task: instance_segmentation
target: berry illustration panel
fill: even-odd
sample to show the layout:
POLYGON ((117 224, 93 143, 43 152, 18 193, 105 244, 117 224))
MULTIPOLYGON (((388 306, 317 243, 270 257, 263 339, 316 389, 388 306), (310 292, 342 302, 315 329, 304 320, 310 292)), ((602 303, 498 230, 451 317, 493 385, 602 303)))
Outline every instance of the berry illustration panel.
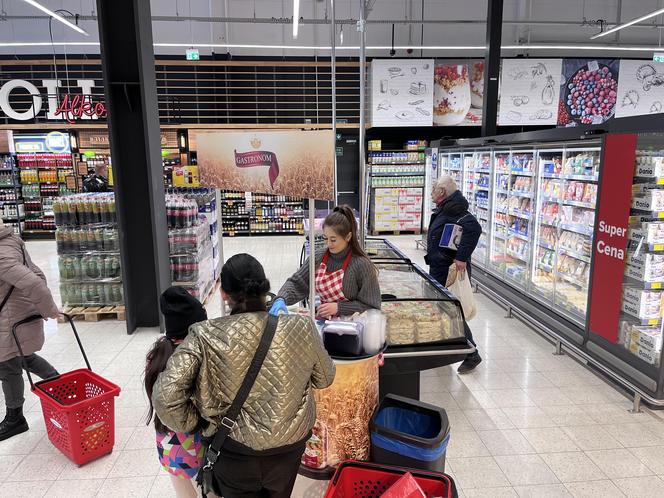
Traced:
POLYGON ((334 137, 331 129, 321 131, 289 131, 225 132, 221 131, 197 132, 196 137, 200 182, 202 186, 239 191, 285 195, 289 196, 322 200, 332 200, 334 179, 334 137))
POLYGON ((580 124, 601 124, 614 117, 618 95, 618 85, 620 61, 612 59, 563 59, 563 76, 560 93, 560 100, 558 114, 558 126, 565 127, 576 126, 580 124))

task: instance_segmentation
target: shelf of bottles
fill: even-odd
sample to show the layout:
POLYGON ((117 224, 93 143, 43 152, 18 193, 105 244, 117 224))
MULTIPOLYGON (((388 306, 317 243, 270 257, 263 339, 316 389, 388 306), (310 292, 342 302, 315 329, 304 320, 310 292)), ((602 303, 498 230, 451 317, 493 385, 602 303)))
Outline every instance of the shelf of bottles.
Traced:
POLYGON ((21 235, 24 227, 25 215, 25 209, 21 195, 21 190, 18 171, 16 164, 15 156, 11 154, 0 154, 0 217, 6 226, 11 226, 17 235, 21 235))
POLYGON ((538 155, 539 192, 536 207, 534 264, 531 273, 532 296, 554 307, 576 323, 585 324, 588 297, 590 268, 600 160, 600 148, 539 150, 538 155))
POLYGON ((246 192, 228 191, 221 191, 221 197, 222 227, 224 235, 234 236, 245 235, 261 235, 280 234, 291 235, 304 233, 304 207, 302 199, 287 196, 246 192))
POLYGON ((163 149, 162 152, 162 160, 164 183, 165 188, 173 188, 173 171, 175 167, 182 165, 182 159, 180 154, 177 149, 163 149))
POLYGON ((535 190, 534 151, 497 151, 494 156, 493 199, 493 212, 491 228, 493 244, 490 254, 490 264, 514 284, 523 285, 528 278, 532 215, 535 190))
POLYGON ((664 134, 639 135, 633 186, 632 208, 630 221, 628 249, 622 293, 621 316, 619 335, 619 343, 628 351, 648 364, 659 366, 662 348, 662 318, 664 311, 664 223, 661 219, 664 215, 664 134))
POLYGON ((75 193, 75 191, 68 188, 66 184, 67 177, 74 173, 71 153, 58 153, 36 152, 34 153, 20 153, 16 155, 19 172, 21 191, 25 207, 25 229, 23 233, 27 235, 41 233, 53 233, 56 228, 53 209, 54 198, 75 193))

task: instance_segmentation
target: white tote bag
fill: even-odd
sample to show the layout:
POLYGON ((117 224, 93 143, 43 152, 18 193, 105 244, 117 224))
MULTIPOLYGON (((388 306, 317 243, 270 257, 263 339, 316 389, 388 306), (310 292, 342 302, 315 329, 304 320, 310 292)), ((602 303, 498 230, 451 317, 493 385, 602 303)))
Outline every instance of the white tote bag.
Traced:
POLYGON ((447 289, 451 292, 458 298, 461 303, 466 321, 472 320, 475 316, 477 312, 477 308, 467 271, 458 272, 455 265, 451 264, 447 281, 447 289))

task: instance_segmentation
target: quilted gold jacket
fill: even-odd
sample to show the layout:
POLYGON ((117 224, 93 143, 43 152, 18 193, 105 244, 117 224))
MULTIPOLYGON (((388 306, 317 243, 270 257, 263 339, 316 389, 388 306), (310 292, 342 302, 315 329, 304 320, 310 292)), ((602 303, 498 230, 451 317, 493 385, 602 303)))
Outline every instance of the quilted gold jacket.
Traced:
MULTIPOLYGON (((154 386, 152 399, 155 412, 165 425, 174 431, 191 432, 198 426, 201 417, 210 423, 204 431, 204 436, 213 436, 236 395, 252 360, 267 322, 267 312, 239 314, 207 321, 192 326, 186 339, 174 352, 154 386)), ((312 388, 326 388, 332 383, 335 373, 335 366, 325 350, 319 335, 311 320, 301 316, 280 316, 275 335, 261 370, 230 435, 232 439, 256 451, 263 451, 293 444, 306 438, 314 424, 316 414, 312 388)))

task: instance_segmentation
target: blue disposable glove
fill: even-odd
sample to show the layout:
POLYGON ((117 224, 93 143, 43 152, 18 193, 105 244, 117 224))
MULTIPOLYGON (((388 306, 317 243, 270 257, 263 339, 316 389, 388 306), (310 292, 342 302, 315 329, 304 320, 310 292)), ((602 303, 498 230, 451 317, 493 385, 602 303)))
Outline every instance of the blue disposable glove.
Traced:
POLYGON ((273 316, 278 316, 281 314, 288 314, 288 310, 285 302, 283 298, 278 298, 274 300, 274 301, 268 313, 273 316))

